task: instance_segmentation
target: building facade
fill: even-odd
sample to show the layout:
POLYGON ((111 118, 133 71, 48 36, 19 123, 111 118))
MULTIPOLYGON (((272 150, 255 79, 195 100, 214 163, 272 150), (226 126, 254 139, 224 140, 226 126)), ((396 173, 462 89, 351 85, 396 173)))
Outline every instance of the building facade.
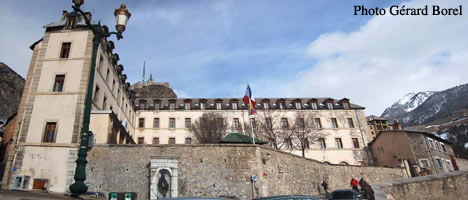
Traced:
MULTIPOLYGON (((7 157, 6 172, 2 184, 2 188, 23 189, 36 189, 57 192, 65 192, 73 180, 76 159, 79 143, 91 63, 93 33, 85 25, 83 17, 77 13, 64 11, 60 21, 46 25, 44 37, 31 46, 33 53, 24 88, 14 129, 13 143, 7 157)), ((132 97, 128 91, 130 84, 126 82, 126 75, 122 74, 123 66, 118 64, 118 54, 113 53, 113 42, 103 39, 99 47, 94 80, 92 109, 90 129, 94 134, 96 143, 112 143, 116 144, 133 143, 134 129, 133 124, 135 115, 132 97)))
POLYGON ((270 123, 277 135, 277 140, 276 144, 279 149, 302 156, 302 150, 297 148, 291 129, 299 120, 303 124, 311 124, 315 127, 308 130, 317 133, 307 138, 305 157, 333 164, 354 165, 365 165, 369 164, 365 147, 369 140, 369 131, 363 107, 349 103, 348 99, 337 100, 329 98, 257 98, 258 103, 255 107, 258 114, 250 116, 247 106, 239 98, 141 98, 137 98, 136 138, 139 144, 186 144, 197 143, 190 129, 192 124, 205 113, 217 113, 228 123, 227 133, 235 132, 257 137, 265 141, 273 142, 257 127, 261 123, 270 123), (252 135, 252 126, 254 127, 252 135))
POLYGON ((370 147, 377 166, 392 167, 405 167, 409 176, 419 176, 453 171, 458 170, 455 158, 454 153, 451 147, 451 143, 430 133, 417 131, 398 130, 380 132, 376 138, 369 144, 370 147))

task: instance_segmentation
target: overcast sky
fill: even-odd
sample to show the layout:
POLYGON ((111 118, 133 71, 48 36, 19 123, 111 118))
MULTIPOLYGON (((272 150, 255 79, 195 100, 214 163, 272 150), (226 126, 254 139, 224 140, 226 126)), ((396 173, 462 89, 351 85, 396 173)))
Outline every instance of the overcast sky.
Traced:
MULTIPOLYGON (((150 71, 157 82, 168 82, 180 97, 242 97, 248 82, 255 97, 316 97, 349 98, 351 102, 366 107, 366 114, 380 115, 384 109, 409 92, 441 90, 468 82, 468 4, 463 0, 432 1, 428 0, 402 1, 384 0, 369 1, 317 0, 287 1, 195 0, 189 1, 153 0, 149 1, 87 0, 83 9, 92 12, 94 20, 99 20, 110 27, 115 25, 113 11, 123 1, 132 14, 123 39, 114 43, 131 84, 141 80, 143 59, 147 60, 147 79, 150 71), (354 4, 363 5, 370 8, 403 4, 407 7, 416 7, 436 5, 443 7, 463 6, 464 16, 354 16, 354 4)), ((63 9, 71 10, 71 0, 0 0, 0 59, 25 78, 32 53, 29 46, 42 37, 44 30, 42 26, 59 19, 63 9)))

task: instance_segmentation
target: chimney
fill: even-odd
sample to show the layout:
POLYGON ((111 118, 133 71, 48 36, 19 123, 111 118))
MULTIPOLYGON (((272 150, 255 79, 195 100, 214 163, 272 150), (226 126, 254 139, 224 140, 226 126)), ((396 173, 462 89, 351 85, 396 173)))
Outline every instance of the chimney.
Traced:
POLYGON ((63 10, 62 12, 61 21, 65 20, 67 18, 68 12, 67 10, 63 10))

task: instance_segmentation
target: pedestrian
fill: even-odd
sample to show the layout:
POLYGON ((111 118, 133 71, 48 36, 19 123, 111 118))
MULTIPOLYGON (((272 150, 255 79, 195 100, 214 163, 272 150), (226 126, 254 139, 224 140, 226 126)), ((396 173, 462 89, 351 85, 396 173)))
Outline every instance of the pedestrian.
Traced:
POLYGON ((367 199, 371 200, 375 200, 374 193, 374 192, 371 186, 362 178, 361 178, 359 182, 360 186, 361 186, 361 190, 363 190, 365 195, 367 198, 367 199))
POLYGON ((356 179, 352 178, 350 184, 353 190, 355 190, 359 195, 359 188, 358 187, 359 183, 356 179))
POLYGON ((324 180, 323 179, 322 186, 323 187, 326 194, 328 194, 328 185, 326 181, 324 180))

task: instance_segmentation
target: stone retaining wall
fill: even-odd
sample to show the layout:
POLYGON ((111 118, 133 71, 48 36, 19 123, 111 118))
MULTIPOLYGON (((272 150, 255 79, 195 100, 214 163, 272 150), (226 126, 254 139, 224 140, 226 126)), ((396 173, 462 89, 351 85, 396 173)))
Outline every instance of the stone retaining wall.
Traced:
POLYGON ((138 199, 149 199, 150 193, 150 160, 157 158, 175 159, 178 163, 178 190, 179 196, 226 196, 241 199, 249 199, 253 197, 292 194, 314 195, 320 193, 318 188, 323 180, 328 180, 330 190, 341 188, 348 188, 351 177, 366 179, 370 184, 383 183, 406 177, 403 169, 397 168, 367 167, 331 165, 308 159, 280 151, 271 150, 255 145, 97 145, 88 153, 87 182, 90 187, 89 191, 114 192, 138 192, 138 199), (253 186, 250 179, 252 175, 257 175, 258 181, 253 186))
POLYGON ((455 172, 438 174, 401 180, 386 184, 379 184, 377 185, 385 191, 387 195, 387 199, 398 200, 404 200, 447 199, 466 199, 468 196, 468 191, 466 187, 468 183, 468 171, 457 171, 455 172))
POLYGON ((468 170, 468 161, 467 159, 457 158, 456 157, 456 162, 459 169, 460 170, 468 170))

